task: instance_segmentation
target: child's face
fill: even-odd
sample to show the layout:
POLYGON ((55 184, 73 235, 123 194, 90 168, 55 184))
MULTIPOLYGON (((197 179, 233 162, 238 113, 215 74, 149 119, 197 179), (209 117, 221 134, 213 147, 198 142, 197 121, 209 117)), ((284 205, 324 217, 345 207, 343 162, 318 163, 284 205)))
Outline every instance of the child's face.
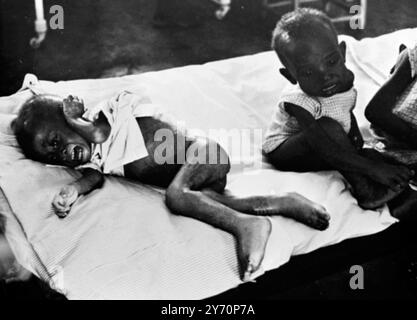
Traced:
POLYGON ((293 40, 289 40, 284 51, 285 65, 287 69, 285 76, 290 77, 292 82, 298 82, 302 90, 309 95, 327 97, 349 90, 353 85, 354 76, 352 72, 346 68, 345 59, 346 48, 343 42, 339 45, 335 40, 333 35, 329 32, 321 32, 315 36, 310 37, 310 39, 297 41, 293 40))
POLYGON ((34 149, 38 156, 38 160, 47 164, 60 165, 71 167, 75 167, 79 165, 87 163, 90 159, 91 155, 91 148, 89 143, 81 136, 69 127, 64 118, 60 120, 54 119, 54 121, 45 120, 36 130, 34 140, 34 149))

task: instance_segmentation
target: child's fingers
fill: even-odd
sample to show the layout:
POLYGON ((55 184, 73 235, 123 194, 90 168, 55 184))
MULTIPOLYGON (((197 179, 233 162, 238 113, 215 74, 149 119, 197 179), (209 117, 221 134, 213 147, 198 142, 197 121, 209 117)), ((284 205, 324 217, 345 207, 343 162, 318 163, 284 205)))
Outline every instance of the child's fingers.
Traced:
POLYGON ((56 197, 53 202, 53 204, 54 208, 58 211, 68 211, 70 207, 71 204, 69 200, 61 197, 56 197))
POLYGON ((56 211, 56 215, 61 218, 64 218, 68 215, 69 211, 69 210, 67 211, 56 211))
POLYGON ((58 203, 55 203, 54 201, 53 206, 56 211, 64 211, 66 206, 62 204, 58 203))
POLYGON ((53 201, 53 203, 59 206, 65 206, 66 200, 63 196, 62 198, 62 195, 59 195, 55 197, 53 201))
POLYGON ((70 210, 71 207, 68 205, 63 205, 53 204, 54 209, 56 214, 59 216, 67 215, 70 210))

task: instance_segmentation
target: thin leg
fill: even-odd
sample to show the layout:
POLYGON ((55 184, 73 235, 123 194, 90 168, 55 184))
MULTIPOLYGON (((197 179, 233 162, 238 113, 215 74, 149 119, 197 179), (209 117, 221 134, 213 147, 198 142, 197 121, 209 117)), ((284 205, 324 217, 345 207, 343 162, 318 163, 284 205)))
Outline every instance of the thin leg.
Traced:
POLYGON ((328 229, 330 217, 323 206, 319 205, 296 193, 286 193, 279 196, 262 196, 240 197, 236 197, 228 193, 220 193, 211 189, 204 189, 202 192, 212 199, 238 211, 253 215, 264 216, 271 216, 278 215, 293 219, 310 227, 319 230, 323 230, 328 229))
MULTIPOLYGON (((318 149, 311 146, 308 142, 308 137, 311 133, 308 128, 288 139, 276 149, 267 155, 268 160, 276 167, 280 170, 302 172, 329 170, 339 170, 353 188, 352 192, 358 201, 359 205, 365 209, 373 209, 379 207, 395 197, 401 191, 395 191, 375 182, 363 175, 350 172, 342 171, 326 162, 326 158, 318 153, 318 149)), ((327 118, 322 118, 316 121, 319 121, 323 129, 333 141, 352 153, 359 153, 353 144, 341 126, 334 120, 327 118)))
POLYGON ((268 219, 264 217, 251 216, 232 209, 212 199, 199 190, 205 185, 213 183, 213 179, 226 174, 224 165, 206 164, 193 163, 193 160, 191 156, 180 170, 167 190, 166 195, 166 202, 168 207, 175 213, 197 219, 234 235, 237 241, 237 251, 240 268, 241 277, 243 281, 248 281, 254 272, 258 270, 263 260, 266 247, 271 231, 272 227, 268 219))
MULTIPOLYGON (((188 155, 187 161, 180 170, 167 190, 166 201, 169 208, 176 213, 194 218, 226 231, 234 235, 237 241, 237 248, 241 271, 242 280, 248 280, 255 271, 260 267, 271 230, 270 222, 262 215, 272 215, 277 214, 289 217, 310 225, 322 230, 327 228, 329 217, 326 213, 324 208, 296 194, 291 194, 280 197, 261 197, 237 198, 223 194, 226 183, 226 176, 230 168, 229 164, 216 164, 194 163, 194 155, 188 155)), ((213 150, 207 143, 195 142, 200 144, 199 150, 213 150)), ((218 152, 225 152, 219 148, 218 152)))

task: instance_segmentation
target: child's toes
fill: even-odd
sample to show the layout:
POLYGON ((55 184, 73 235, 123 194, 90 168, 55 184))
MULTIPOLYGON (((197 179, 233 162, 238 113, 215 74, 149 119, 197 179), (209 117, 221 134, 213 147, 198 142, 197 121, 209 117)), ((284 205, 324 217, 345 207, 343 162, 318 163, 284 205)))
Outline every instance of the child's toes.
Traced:
POLYGON ((318 230, 326 230, 329 226, 329 220, 331 220, 326 217, 321 217, 320 220, 321 228, 318 230))
POLYGON ((312 215, 311 220, 311 227, 312 227, 318 230, 322 231, 328 228, 329 224, 330 217, 328 214, 324 214, 319 212, 316 212, 312 215))

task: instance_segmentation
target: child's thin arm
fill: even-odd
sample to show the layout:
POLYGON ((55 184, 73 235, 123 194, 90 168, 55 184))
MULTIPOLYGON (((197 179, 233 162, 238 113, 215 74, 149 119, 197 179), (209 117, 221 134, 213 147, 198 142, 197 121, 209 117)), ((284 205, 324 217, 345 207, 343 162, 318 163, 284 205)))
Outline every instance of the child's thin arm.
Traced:
POLYGON ((88 193, 95 189, 99 188, 103 185, 104 179, 104 177, 102 173, 97 170, 89 168, 88 168, 81 170, 82 174, 82 177, 69 185, 73 185, 76 189, 79 195, 83 195, 88 193))
POLYGON ((68 124, 84 138, 89 142, 98 144, 106 141, 109 136, 111 128, 106 118, 102 112, 100 112, 96 120, 92 122, 82 118, 84 111, 84 106, 83 101, 76 97, 70 96, 63 100, 63 107, 64 115, 68 124))
POLYGON ((82 171, 82 177, 75 181, 63 187, 58 194, 54 197, 53 204, 57 214, 61 217, 65 217, 69 211, 72 205, 77 199, 81 195, 86 194, 96 189, 101 187, 104 181, 104 177, 102 173, 98 171, 93 169, 87 168, 82 171))
POLYGON ((366 107, 365 114, 366 118, 373 124, 405 142, 417 147, 417 131, 405 121, 395 115, 393 111, 397 99, 412 81, 411 74, 411 68, 408 56, 405 51, 401 57, 396 69, 389 79, 378 91, 366 107))
POLYGON ((412 174, 406 167, 389 165, 383 162, 377 162, 359 155, 353 145, 349 142, 345 145, 340 145, 335 141, 328 134, 309 112, 299 106, 291 104, 286 104, 286 110, 295 117, 303 129, 307 131, 305 136, 311 150, 313 150, 324 160, 338 170, 366 175, 372 179, 389 187, 394 190, 406 182, 411 178, 412 174))
POLYGON ((340 170, 358 173, 366 172, 374 163, 370 160, 362 157, 356 153, 345 149, 332 140, 310 113, 301 107, 290 103, 286 103, 285 108, 288 113, 296 118, 303 130, 309 130, 309 134, 306 135, 309 144, 312 149, 317 151, 322 157, 334 167, 340 170))

